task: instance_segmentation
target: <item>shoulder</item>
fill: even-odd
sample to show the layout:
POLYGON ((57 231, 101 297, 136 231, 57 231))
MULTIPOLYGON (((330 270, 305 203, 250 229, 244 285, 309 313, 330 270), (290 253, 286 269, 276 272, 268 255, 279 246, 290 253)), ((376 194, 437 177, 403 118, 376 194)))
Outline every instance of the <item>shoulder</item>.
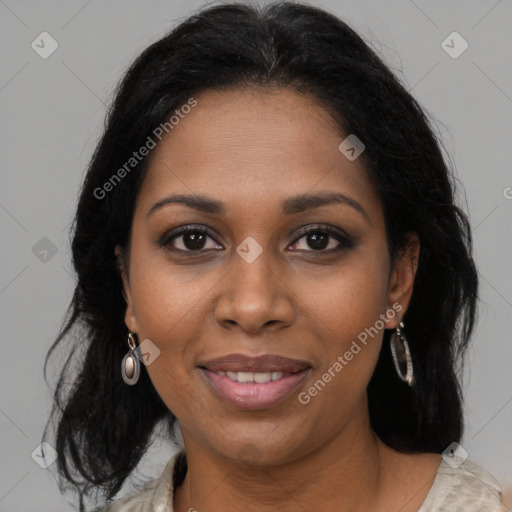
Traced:
POLYGON ((443 457, 430 490, 422 506, 418 512, 432 512, 440 510, 448 510, 470 512, 480 512, 484 510, 490 512, 501 512, 505 510, 502 500, 502 492, 498 481, 490 474, 478 465, 467 458, 464 462, 460 459, 448 462, 443 457))
POLYGON ((152 511, 149 505, 153 497, 157 481, 156 479, 144 485, 143 488, 133 491, 121 498, 116 500, 102 508, 100 512, 148 512, 152 511))
POLYGON ((173 495, 176 463, 183 451, 179 451, 173 455, 160 475, 146 482, 141 486, 122 497, 112 502, 106 504, 99 512, 173 512, 172 499, 173 495))

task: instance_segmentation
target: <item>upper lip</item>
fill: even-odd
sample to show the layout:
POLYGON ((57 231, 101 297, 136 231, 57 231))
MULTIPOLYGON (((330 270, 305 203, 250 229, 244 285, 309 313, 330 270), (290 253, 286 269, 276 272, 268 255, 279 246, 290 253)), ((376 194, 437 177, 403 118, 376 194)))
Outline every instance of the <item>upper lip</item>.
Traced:
POLYGON ((306 361, 289 358, 280 355, 266 354, 255 356, 250 356, 236 353, 222 356, 199 363, 199 366, 214 372, 222 371, 245 372, 263 373, 270 372, 294 373, 311 367, 311 365, 306 361))

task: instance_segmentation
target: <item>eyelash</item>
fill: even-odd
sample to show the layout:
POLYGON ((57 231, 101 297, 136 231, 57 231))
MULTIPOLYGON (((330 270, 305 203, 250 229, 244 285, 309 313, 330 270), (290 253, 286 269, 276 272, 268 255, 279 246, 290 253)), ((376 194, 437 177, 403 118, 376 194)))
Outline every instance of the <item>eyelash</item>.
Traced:
MULTIPOLYGON (((308 252, 328 254, 352 248, 353 244, 351 238, 328 225, 317 225, 313 226, 309 226, 301 230, 291 245, 294 245, 307 235, 314 233, 326 234, 330 238, 335 238, 341 245, 333 249, 321 249, 317 250, 311 249, 304 251, 308 252)), ((206 252, 213 251, 219 249, 208 249, 190 250, 178 249, 169 247, 171 242, 181 236, 192 233, 204 234, 211 238, 217 243, 213 234, 207 229, 192 225, 178 227, 179 231, 172 230, 164 235, 159 242, 160 246, 165 248, 170 251, 180 253, 196 253, 200 254, 206 252)))

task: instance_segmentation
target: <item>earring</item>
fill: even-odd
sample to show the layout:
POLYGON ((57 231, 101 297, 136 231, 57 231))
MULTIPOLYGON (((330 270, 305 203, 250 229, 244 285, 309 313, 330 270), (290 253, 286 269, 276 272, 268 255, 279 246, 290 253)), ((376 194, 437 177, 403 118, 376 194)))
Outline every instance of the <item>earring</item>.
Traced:
POLYGON ((391 350, 395 367, 399 378, 410 386, 412 386, 414 382, 414 373, 411 355, 408 343, 401 331, 404 327, 404 323, 400 322, 396 329, 396 332, 393 333, 390 340, 391 350))
POLYGON ((128 344, 130 349, 123 359, 121 365, 121 374, 124 381, 127 385, 135 385, 139 379, 140 371, 140 364, 139 360, 137 356, 134 352, 137 348, 134 337, 133 333, 130 332, 128 335, 128 344))

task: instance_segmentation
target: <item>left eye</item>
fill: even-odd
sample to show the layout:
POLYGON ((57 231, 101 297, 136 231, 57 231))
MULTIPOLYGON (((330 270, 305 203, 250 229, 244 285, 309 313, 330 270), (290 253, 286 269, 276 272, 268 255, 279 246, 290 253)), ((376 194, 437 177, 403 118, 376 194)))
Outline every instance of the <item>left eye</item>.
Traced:
POLYGON ((299 247, 301 240, 305 240, 306 244, 315 251, 324 251, 337 250, 348 243, 348 239, 344 236, 336 231, 328 228, 314 228, 305 231, 302 236, 291 245, 295 249, 309 251, 306 249, 299 247), (337 241, 337 245, 332 246, 333 239, 337 241))

